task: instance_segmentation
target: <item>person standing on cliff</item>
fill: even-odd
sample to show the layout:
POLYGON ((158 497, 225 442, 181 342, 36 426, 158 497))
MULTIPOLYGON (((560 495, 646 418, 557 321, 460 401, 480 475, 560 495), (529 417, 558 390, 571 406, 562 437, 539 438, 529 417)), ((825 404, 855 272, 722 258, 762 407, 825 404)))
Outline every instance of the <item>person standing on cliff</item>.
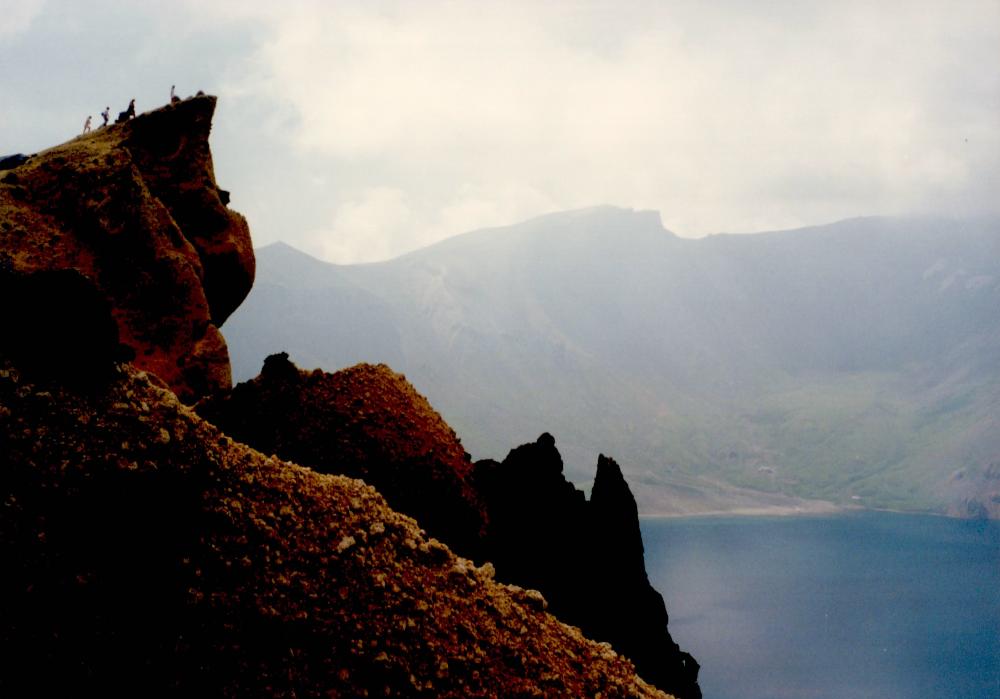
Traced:
POLYGON ((127 121, 130 119, 135 117, 135 109, 134 102, 135 102, 134 98, 130 102, 128 108, 124 111, 119 114, 117 119, 115 123, 122 123, 127 121))
POLYGON ((85 122, 83 129, 84 134, 91 132, 91 122, 92 116, 88 115, 85 122))
POLYGON ((103 120, 101 127, 102 128, 107 126, 110 114, 110 107, 106 106, 105 110, 100 113, 103 120))
POLYGON ((170 104, 176 103, 181 101, 179 97, 176 96, 175 91, 175 86, 172 84, 170 92, 170 104))

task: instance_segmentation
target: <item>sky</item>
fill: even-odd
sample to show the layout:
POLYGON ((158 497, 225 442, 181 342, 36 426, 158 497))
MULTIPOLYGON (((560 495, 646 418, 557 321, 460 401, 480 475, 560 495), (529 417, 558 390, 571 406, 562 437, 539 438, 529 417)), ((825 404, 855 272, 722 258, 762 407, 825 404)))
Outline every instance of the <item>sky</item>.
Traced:
POLYGON ((865 215, 996 215, 1000 204, 1000 0, 817 2, 798 0, 505 2, 194 0, 146 1, 0 0, 0 154, 36 151, 71 138, 107 105, 115 116, 134 96, 139 113, 166 103, 173 83, 182 97, 200 90, 220 96, 211 142, 219 185, 232 192, 231 206, 247 216, 257 246, 281 240, 333 263, 383 260, 472 229, 510 224, 548 212, 606 204, 659 211, 665 227, 682 237, 791 228, 865 215))

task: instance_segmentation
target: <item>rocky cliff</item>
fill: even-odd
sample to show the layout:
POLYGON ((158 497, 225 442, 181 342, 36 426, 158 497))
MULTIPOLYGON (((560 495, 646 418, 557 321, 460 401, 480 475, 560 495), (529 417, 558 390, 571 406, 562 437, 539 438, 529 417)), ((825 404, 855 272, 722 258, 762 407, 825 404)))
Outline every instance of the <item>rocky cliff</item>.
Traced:
MULTIPOLYGON (((521 461, 474 468, 453 431, 406 381, 384 366, 359 366, 333 375, 299 371, 281 354, 268 359, 260 378, 231 391, 226 347, 217 329, 252 283, 254 264, 245 220, 225 207, 229 196, 215 185, 207 139, 215 98, 197 96, 14 163, 0 178, 0 291, 8 303, 0 343, 0 579, 0 695, 247 696, 661 697, 609 643, 591 641, 547 612, 545 597, 527 585, 549 588, 566 614, 582 608, 565 572, 579 572, 595 613, 578 621, 624 649, 617 633, 649 608, 616 597, 647 598, 634 502, 613 462, 602 459, 591 503, 565 481, 551 437, 516 450, 521 461), (542 564, 537 581, 516 568, 546 550, 567 569, 542 564), (394 510, 368 482, 318 471, 365 477, 421 523, 394 510), (481 566, 457 555, 420 525, 478 557, 481 566), (519 530, 514 513, 523 494, 532 505, 519 530), (595 572, 607 563, 622 564, 623 579, 595 572), (509 570, 501 583, 494 580, 493 554, 509 570), (223 430, 184 404, 200 398, 199 409, 223 430), (269 457, 232 437, 258 443, 269 457), (292 464, 287 453, 316 468, 292 464)), ((631 650, 682 664, 682 675, 657 675, 657 681, 691 697, 696 666, 675 648, 656 644, 631 650)), ((665 634, 666 615, 653 609, 649 624, 665 634)))
POLYGON ((668 615, 661 595, 652 588, 646 575, 636 503, 617 463, 601 454, 590 500, 563 477, 561 458, 552 436, 546 433, 535 442, 513 448, 501 464, 488 459, 476 463, 476 481, 487 507, 490 525, 486 546, 499 578, 543 591, 557 616, 579 626, 588 636, 605 641, 634 661, 641 676, 681 698, 701 697, 697 681, 699 665, 673 641, 667 627, 668 615))
POLYGON ((198 96, 96 131, 33 156, 12 169, 0 171, 0 247, 3 265, 16 273, 74 269, 110 299, 121 342, 133 350, 135 366, 154 372, 186 402, 231 386, 228 352, 218 328, 249 292, 254 278, 254 256, 245 218, 227 208, 228 194, 216 185, 208 142, 215 97, 198 96))

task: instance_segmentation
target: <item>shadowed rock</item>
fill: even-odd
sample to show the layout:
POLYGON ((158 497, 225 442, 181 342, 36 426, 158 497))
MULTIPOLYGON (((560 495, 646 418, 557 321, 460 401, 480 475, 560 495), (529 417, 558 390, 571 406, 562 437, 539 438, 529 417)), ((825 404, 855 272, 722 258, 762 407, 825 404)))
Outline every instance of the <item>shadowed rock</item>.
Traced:
POLYGON ((701 696, 697 681, 699 665, 672 640, 667 627, 668 617, 662 596, 650 586, 645 569, 636 503, 617 463, 600 455, 590 501, 562 476, 562 460, 551 435, 545 433, 536 442, 514 448, 502 463, 486 459, 476 463, 476 482, 486 506, 490 523, 486 555, 495 563, 498 579, 541 590, 557 616, 580 627, 588 636, 607 642, 636 663, 637 670, 645 679, 683 699, 695 699, 701 696))
POLYGON ((0 334, 0 355, 8 357, 24 371, 37 380, 52 378, 79 388, 97 385, 110 379, 117 363, 132 359, 132 351, 119 343, 117 326, 113 318, 109 302, 86 277, 73 269, 51 270, 22 274, 13 271, 8 257, 0 260, 0 296, 4 308, 0 321, 4 330, 0 334))
POLYGON ((0 156, 0 171, 13 169, 25 163, 29 158, 29 156, 22 154, 15 154, 7 156, 0 156))

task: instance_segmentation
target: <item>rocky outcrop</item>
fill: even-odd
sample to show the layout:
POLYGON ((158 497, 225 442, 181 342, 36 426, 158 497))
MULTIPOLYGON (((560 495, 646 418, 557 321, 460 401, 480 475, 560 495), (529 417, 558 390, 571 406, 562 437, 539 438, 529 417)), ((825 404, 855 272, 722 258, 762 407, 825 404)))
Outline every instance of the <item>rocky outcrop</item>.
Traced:
POLYGON ((254 259, 247 225, 243 217, 227 208, 228 195, 216 186, 208 143, 215 97, 200 96, 142 115, 123 124, 104 128, 33 156, 0 174, 0 245, 8 266, 18 273, 72 269, 84 276, 111 303, 121 342, 133 350, 136 366, 156 373, 186 402, 231 386, 228 352, 218 327, 248 293, 254 277, 254 259))
POLYGON ((606 645, 589 640, 548 613, 540 594, 493 581, 492 565, 478 567, 425 536, 415 521, 392 510, 375 490, 358 480, 321 474, 260 453, 234 441, 182 405, 173 394, 130 366, 116 368, 110 384, 85 394, 52 383, 38 387, 7 361, 0 360, 0 551, 5 569, 0 581, 1 694, 42 696, 553 697, 664 697, 636 676, 632 664, 606 645))
POLYGON ((456 434, 404 378, 383 365, 359 365, 333 373, 300 371, 283 353, 268 357, 259 376, 234 388, 231 393, 198 403, 196 410, 228 435, 257 449, 326 472, 361 478, 378 489, 392 507, 416 518, 431 534, 466 556, 495 564, 500 580, 543 592, 556 615, 633 659, 642 677, 682 698, 699 697, 696 661, 673 642, 667 629, 668 616, 661 596, 648 583, 635 501, 616 462, 601 455, 590 501, 564 477, 562 460, 551 434, 512 450, 503 463, 488 460, 472 465, 456 434))
POLYGON ((697 681, 699 665, 672 640, 667 627, 668 617, 662 596, 652 588, 646 575, 636 502, 616 462, 600 455, 590 501, 562 476, 562 460, 551 435, 543 434, 535 443, 523 445, 511 451, 502 463, 487 460, 476 463, 476 481, 485 502, 490 523, 487 547, 499 579, 541 590, 549 601, 554 614, 581 628, 586 635, 607 642, 634 661, 642 677, 681 698, 701 697, 697 681))
POLYGON ((267 358, 259 377, 236 386, 231 393, 198 404, 197 411, 232 437, 262 451, 325 472, 361 478, 378 489, 392 507, 417 519, 428 531, 464 555, 479 558, 486 520, 484 509, 473 486, 471 461, 453 430, 403 376, 382 365, 362 364, 330 374, 319 370, 308 372, 299 370, 284 352, 267 358))
POLYGON ((680 697, 701 697, 697 681, 699 665, 690 654, 680 650, 668 632, 668 614, 661 594, 650 585, 646 572, 636 502, 617 462, 600 454, 588 507, 591 537, 590 567, 587 585, 595 594, 581 624, 592 638, 609 641, 618 650, 634 661, 644 677, 680 697))

